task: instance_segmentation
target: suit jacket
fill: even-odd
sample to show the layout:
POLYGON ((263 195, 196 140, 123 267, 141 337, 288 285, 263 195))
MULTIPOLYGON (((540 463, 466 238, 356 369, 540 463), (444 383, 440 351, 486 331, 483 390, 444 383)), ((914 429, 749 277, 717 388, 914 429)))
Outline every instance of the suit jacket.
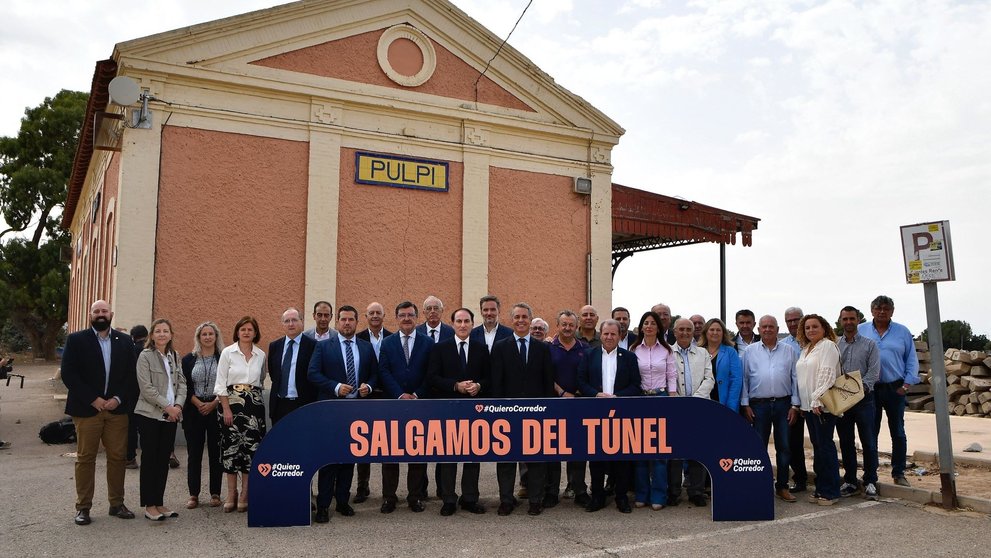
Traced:
MULTIPOLYGON (((368 329, 367 328, 355 334, 357 338, 367 341, 371 342, 371 337, 368 329)), ((389 336, 394 333, 383 327, 380 333, 383 339, 389 336)))
MULTIPOLYGON (((318 389, 308 377, 308 369, 317 344, 312 338, 307 336, 305 333, 299 337, 299 345, 295 370, 295 386, 299 403, 303 405, 316 401, 318 397, 318 389)), ((275 404, 282 384, 282 362, 286 339, 285 334, 276 340, 270 343, 267 358, 268 369, 271 382, 269 405, 269 415, 277 408, 275 404)))
POLYGON ((627 345, 627 351, 629 347, 629 346, 633 344, 636 340, 638 336, 631 331, 629 332, 628 332, 626 337, 627 345))
MULTIPOLYGON (((637 357, 634 353, 617 347, 617 361, 613 393, 617 396, 636 396, 641 395, 641 379, 637 357)), ((578 374, 579 388, 583 396, 593 397, 603 391, 602 366, 603 349, 599 346, 586 351, 585 356, 579 365, 578 374)))
POLYGON ((555 372, 551 357, 549 344, 531 339, 527 346, 527 363, 522 361, 515 334, 495 342, 491 352, 491 380, 492 386, 490 397, 528 398, 557 397, 554 388, 554 378, 555 372))
MULTIPOLYGON (((438 326, 439 332, 437 342, 443 341, 454 337, 455 333, 453 327, 442 322, 438 326)), ((425 336, 429 338, 429 329, 426 323, 422 323, 416 327, 417 333, 425 336)))
POLYGON ((68 389, 65 413, 75 417, 91 417, 98 413, 91 403, 99 397, 106 399, 118 397, 122 403, 111 413, 116 414, 125 414, 133 410, 137 401, 138 393, 133 342, 128 335, 115 330, 110 331, 111 350, 109 382, 106 382, 107 378, 102 354, 96 333, 91 327, 71 334, 67 337, 61 362, 61 379, 68 389))
MULTIPOLYGON (((335 336, 317 343, 308 367, 309 379, 319 390, 319 400, 325 400, 339 398, 336 389, 338 384, 348 384, 347 368, 339 337, 335 336)), ((356 391, 363 383, 372 388, 376 384, 378 364, 372 345, 367 341, 355 338, 353 348, 358 354, 358 366, 355 372, 357 385, 353 386, 356 391)))
POLYGON ((739 411, 743 382, 743 376, 742 361, 735 348, 727 345, 721 345, 717 354, 714 374, 719 402, 735 411, 739 411))
POLYGON ((470 380, 481 385, 480 396, 490 388, 490 357, 487 346, 482 342, 469 340, 466 348, 468 360, 467 367, 463 371, 459 350, 459 341, 455 336, 435 344, 431 351, 428 366, 428 382, 431 388, 431 396, 439 398, 453 398, 468 397, 468 395, 459 393, 455 390, 455 384, 460 381, 470 380))
MULTIPOLYGON (((304 336, 308 337, 313 340, 315 340, 316 331, 315 333, 315 327, 305 330, 303 333, 304 336)), ((330 337, 332 338, 338 334, 335 328, 331 327, 329 330, 330 337)))
POLYGON ((380 350, 379 359, 379 371, 380 379, 387 397, 395 399, 406 393, 414 394, 420 399, 428 396, 427 369, 430 353, 434 344, 428 336, 417 333, 411 350, 410 361, 406 362, 401 332, 396 332, 383 340, 380 350))
MULTIPOLYGON (((493 344, 493 350, 495 342, 499 341, 508 337, 513 337, 513 330, 510 328, 501 324, 497 324, 496 332, 493 344)), ((479 325, 472 329, 469 336, 469 340, 474 340, 485 344, 485 332, 484 325, 479 325)))
POLYGON ((184 374, 181 369, 178 357, 174 351, 170 352, 167 356, 170 362, 171 370, 171 376, 167 371, 161 357, 155 349, 145 349, 139 356, 136 365, 136 373, 139 390, 139 396, 133 413, 156 420, 164 420, 162 416, 165 410, 169 405, 167 397, 169 383, 171 382, 176 404, 182 407, 186 399, 187 388, 184 374))
MULTIPOLYGON (((709 398, 715 382, 713 375, 711 359, 707 351, 692 343, 689 348, 689 357, 692 380, 692 396, 697 397, 709 398)), ((679 346, 675 343, 672 347, 678 371, 678 395, 684 396, 686 392, 685 385, 685 371, 684 360, 679 350, 679 346)))

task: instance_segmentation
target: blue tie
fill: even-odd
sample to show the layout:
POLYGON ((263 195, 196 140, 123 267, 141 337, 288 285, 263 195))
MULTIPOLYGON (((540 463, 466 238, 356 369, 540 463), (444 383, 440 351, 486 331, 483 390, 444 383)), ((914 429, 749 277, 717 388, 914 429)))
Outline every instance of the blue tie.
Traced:
POLYGON ((357 389, 356 380, 354 359, 351 346, 352 340, 345 340, 347 376, 347 380, 348 384, 357 389))
POLYGON ((524 338, 519 338, 520 348, 520 354, 524 364, 527 362, 527 358, 526 339, 524 338))
POLYGON ((290 379, 292 358, 294 340, 290 339, 288 342, 285 352, 282 364, 281 395, 284 398, 288 397, 289 383, 290 379))

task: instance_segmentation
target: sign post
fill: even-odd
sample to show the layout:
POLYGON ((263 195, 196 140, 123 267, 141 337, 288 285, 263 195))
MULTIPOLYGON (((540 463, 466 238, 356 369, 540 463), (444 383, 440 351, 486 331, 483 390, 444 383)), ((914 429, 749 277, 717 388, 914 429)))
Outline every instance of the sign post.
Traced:
POLYGON ((941 483, 942 504, 945 509, 954 509, 957 505, 952 444, 951 439, 945 366, 943 356, 944 349, 942 341, 937 286, 937 282, 955 280, 948 221, 901 226, 901 235, 907 282, 911 284, 923 283, 927 320, 927 328, 930 353, 938 356, 932 359, 932 368, 930 380, 934 397, 941 483))

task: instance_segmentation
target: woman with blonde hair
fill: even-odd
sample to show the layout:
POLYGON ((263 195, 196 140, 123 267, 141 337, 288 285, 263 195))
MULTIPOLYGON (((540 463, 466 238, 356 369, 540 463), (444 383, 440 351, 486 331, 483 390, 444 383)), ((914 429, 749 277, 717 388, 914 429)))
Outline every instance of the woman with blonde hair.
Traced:
POLYGON ((221 348, 221 335, 218 325, 209 321, 198 325, 194 334, 194 350, 182 358, 181 364, 187 387, 188 396, 183 413, 183 428, 187 443, 187 482, 189 497, 186 506, 190 510, 199 506, 203 450, 205 444, 207 449, 210 499, 210 506, 216 507, 221 505, 220 495, 223 471, 220 461, 220 429, 217 410, 220 403, 214 392, 221 348))
POLYGON ((814 452, 815 491, 809 501, 825 506, 834 504, 840 497, 839 465, 836 448, 833 438, 837 417, 829 413, 819 399, 833 384, 841 372, 839 351, 836 342, 837 337, 829 322, 819 315, 811 314, 802 317, 798 327, 796 338, 803 349, 796 366, 801 411, 805 418, 814 452))
POLYGON ((170 322, 164 319, 156 319, 153 323, 144 349, 138 357, 136 368, 139 396, 134 412, 138 425, 142 455, 140 466, 140 497, 146 519, 160 521, 170 517, 178 517, 178 513, 164 506, 164 494, 168 476, 170 455, 174 447, 177 423, 182 419, 182 409, 186 396, 186 382, 180 368, 177 355, 172 346, 172 330, 170 322))
POLYGON ((743 382, 742 363, 730 333, 720 319, 714 318, 707 321, 703 326, 699 343, 700 347, 707 350, 710 356, 716 383, 715 389, 711 392, 711 398, 738 413, 739 411, 743 382))
POLYGON ((224 512, 236 511, 245 512, 248 507, 248 483, 252 458, 266 432, 265 408, 262 393, 263 384, 266 373, 266 354, 257 346, 260 336, 257 320, 246 315, 238 321, 234 329, 233 344, 222 350, 219 358, 214 391, 220 401, 222 412, 219 416, 221 435, 222 465, 227 477, 228 497, 224 505, 224 512), (238 474, 241 478, 239 495, 238 490, 238 474))

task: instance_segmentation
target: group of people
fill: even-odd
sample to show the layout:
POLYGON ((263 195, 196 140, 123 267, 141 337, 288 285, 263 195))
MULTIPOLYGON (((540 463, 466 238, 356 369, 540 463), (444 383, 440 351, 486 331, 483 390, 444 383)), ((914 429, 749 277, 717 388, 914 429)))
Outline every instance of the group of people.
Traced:
MULTIPOLYGON (((247 510, 250 461, 266 431, 266 411, 273 424, 298 408, 313 401, 349 398, 402 399, 486 397, 497 398, 683 396, 709 398, 739 413, 753 424, 767 445, 773 430, 777 465, 776 496, 787 502, 797 501, 793 493, 806 490, 804 430, 807 426, 814 453, 815 487, 809 500, 824 506, 863 490, 867 498, 877 498, 877 436, 884 409, 893 441, 892 474, 896 483, 905 484, 904 390, 919 379, 912 336, 905 327, 890 320, 895 304, 883 295, 871 302, 872 321, 862 323, 858 309, 847 305, 838 314, 844 336, 838 338, 826 318, 790 307, 783 315, 790 334, 779 341, 777 318, 744 310, 737 312, 735 336, 720 319, 689 318, 673 320, 669 306, 660 303, 642 314, 634 333, 629 310, 617 306, 602 323, 594 306, 558 312, 553 337, 548 321, 534 317, 531 307, 521 301, 510 308, 510 327, 500 323, 501 305, 497 296, 486 295, 478 302, 482 323, 476 327, 474 310, 462 307, 446 316, 441 299, 429 295, 420 308, 408 300, 394 307, 398 332, 385 330, 383 304, 372 301, 363 314, 368 327, 358 332, 359 310, 346 304, 336 310, 325 300, 313 305, 314 327, 305 331, 301 311, 288 307, 281 316, 284 335, 269 344, 267 353, 257 346, 261 335, 257 321, 248 315, 236 323, 231 344, 223 348, 220 327, 209 321, 196 327, 193 352, 180 359, 172 348, 172 328, 167 319, 157 319, 136 362, 130 337, 109 327, 113 314, 106 302, 98 300, 90 309, 91 328, 69 335, 63 357, 62 378, 69 390, 66 409, 76 424, 79 450, 76 466, 76 524, 90 523, 96 451, 102 441, 106 448, 110 516, 134 517, 122 500, 129 409, 134 411, 141 440, 141 501, 146 519, 160 521, 179 515, 162 503, 177 426, 182 422, 188 445, 188 509, 199 505, 203 448, 207 447, 211 504, 227 511, 247 510), (841 417, 830 415, 819 400, 840 373, 861 370, 866 397, 841 417), (854 428, 864 452, 864 476, 859 480, 854 428), (839 431, 845 473, 841 481, 833 431, 839 431), (266 374, 272 379, 267 407, 262 395, 266 374), (228 479, 226 501, 219 499, 223 475, 228 479)), ((691 505, 707 506, 707 471, 694 461, 637 461, 497 463, 498 515, 510 515, 523 499, 529 500, 528 514, 537 515, 567 498, 591 512, 601 510, 611 495, 619 512, 630 513, 634 507, 658 510, 679 504, 684 487, 691 505)), ((352 464, 327 464, 318 474, 314 521, 329 522, 331 503, 342 516, 355 515, 351 504, 369 499, 369 464, 352 464)), ((437 464, 433 476, 444 517, 462 510, 478 514, 487 512, 479 500, 479 463, 462 464, 459 496, 456 464, 437 464)), ((427 464, 407 464, 406 502, 411 512, 424 512, 429 483, 427 464)), ((398 504, 399 464, 382 464, 382 513, 394 513, 398 504)))

